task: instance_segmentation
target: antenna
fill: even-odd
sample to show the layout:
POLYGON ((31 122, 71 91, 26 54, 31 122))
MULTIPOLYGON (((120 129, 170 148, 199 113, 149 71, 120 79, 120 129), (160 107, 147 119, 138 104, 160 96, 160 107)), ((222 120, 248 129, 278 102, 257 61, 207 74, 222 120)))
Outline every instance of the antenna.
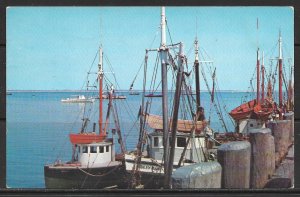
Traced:
POLYGON ((102 35, 103 37, 102 33, 103 35, 102 28, 102 16, 100 13, 100 47, 102 47, 102 35))
POLYGON ((196 15, 196 41, 198 37, 198 17, 196 15))
POLYGON ((257 16, 257 21, 256 25, 257 31, 257 41, 256 39, 257 43, 257 48, 259 48, 259 20, 257 16))

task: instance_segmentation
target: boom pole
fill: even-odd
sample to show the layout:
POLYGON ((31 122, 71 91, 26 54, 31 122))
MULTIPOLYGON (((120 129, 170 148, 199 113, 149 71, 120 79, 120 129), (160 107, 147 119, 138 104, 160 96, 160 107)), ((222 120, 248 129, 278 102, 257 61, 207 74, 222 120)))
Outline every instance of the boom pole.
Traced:
POLYGON ((198 45, 198 40, 196 36, 195 43, 195 60, 194 64, 195 68, 195 81, 196 85, 195 83, 196 89, 196 101, 197 107, 196 112, 198 113, 200 110, 201 103, 200 102, 200 81, 199 66, 199 62, 198 45))
POLYGON ((176 88, 174 97, 173 116, 172 121, 171 136, 172 134, 171 141, 171 146, 170 151, 169 164, 167 173, 167 177, 169 185, 168 189, 169 188, 171 188, 171 177, 173 170, 173 166, 175 150, 176 135, 178 123, 178 116, 180 100, 181 91, 183 76, 183 64, 185 56, 184 57, 183 48, 183 43, 180 43, 179 55, 178 60, 178 69, 176 83, 176 88))

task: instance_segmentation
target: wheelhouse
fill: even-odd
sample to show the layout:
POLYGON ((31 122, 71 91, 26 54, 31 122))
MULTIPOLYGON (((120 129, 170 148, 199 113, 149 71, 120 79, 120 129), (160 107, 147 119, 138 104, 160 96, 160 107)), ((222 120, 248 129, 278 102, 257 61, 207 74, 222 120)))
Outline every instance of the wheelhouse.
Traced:
POLYGON ((105 141, 107 142, 102 142, 87 144, 75 144, 75 149, 74 160, 80 162, 81 164, 82 165, 90 167, 96 167, 108 165, 110 162, 115 161, 115 152, 114 148, 113 143, 112 141, 105 141))

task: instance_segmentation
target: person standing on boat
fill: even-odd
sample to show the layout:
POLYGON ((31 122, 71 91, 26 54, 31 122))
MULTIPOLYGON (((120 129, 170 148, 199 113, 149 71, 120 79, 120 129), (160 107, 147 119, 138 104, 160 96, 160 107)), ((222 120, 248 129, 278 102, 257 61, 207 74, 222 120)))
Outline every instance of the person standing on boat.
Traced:
POLYGON ((202 121, 206 119, 205 118, 204 108, 199 106, 198 111, 199 112, 198 121, 202 121))

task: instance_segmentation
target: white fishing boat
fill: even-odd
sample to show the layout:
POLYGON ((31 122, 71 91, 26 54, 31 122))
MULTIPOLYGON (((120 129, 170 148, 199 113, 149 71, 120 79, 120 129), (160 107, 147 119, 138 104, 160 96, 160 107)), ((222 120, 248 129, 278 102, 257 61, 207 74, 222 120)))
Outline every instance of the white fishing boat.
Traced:
POLYGON ((95 98, 87 98, 83 95, 74 95, 69 98, 61 99, 61 102, 66 103, 91 103, 95 101, 95 98))
MULTIPOLYGON (((143 89, 142 102, 139 115, 140 121, 140 130, 139 139, 136 150, 125 154, 126 171, 131 175, 131 188, 171 188, 171 175, 177 168, 188 165, 211 160, 210 156, 213 150, 213 132, 209 127, 209 121, 205 120, 204 109, 200 104, 199 65, 198 44, 197 37, 195 43, 195 61, 193 66, 196 74, 196 106, 192 106, 192 93, 187 83, 186 74, 190 73, 184 69, 187 62, 187 57, 185 56, 182 41, 176 44, 166 45, 166 28, 165 8, 162 6, 161 15, 161 44, 159 49, 147 49, 145 57, 145 69, 147 66, 148 52, 158 52, 161 60, 162 78, 158 83, 162 83, 162 103, 161 105, 162 115, 158 115, 150 113, 151 105, 151 97, 148 98, 145 92, 145 83, 143 89), (174 72, 176 83, 173 87, 176 87, 174 97, 168 100, 167 70, 174 67, 174 72), (168 101, 172 101, 172 116, 168 112, 168 101), (179 117, 179 110, 187 110, 183 113, 190 114, 184 117, 179 117), (170 53, 176 49, 180 49, 174 55, 170 53), (180 104, 183 100, 187 101, 186 105, 180 104)), ((152 86, 155 91, 157 88, 152 86)))
MULTIPOLYGON (((116 188, 114 187, 124 188, 126 184, 125 177, 126 173, 122 159, 125 151, 125 147, 122 141, 122 137, 115 103, 113 101, 114 93, 113 84, 104 84, 103 57, 102 47, 99 48, 99 62, 96 82, 99 84, 99 111, 98 124, 94 121, 93 125, 93 129, 89 130, 88 126, 91 116, 86 114, 82 119, 83 120, 81 128, 75 133, 70 133, 69 136, 73 151, 71 160, 67 162, 64 162, 57 160, 53 163, 44 166, 44 175, 46 188, 65 188, 86 188, 91 189, 116 188), (111 88, 109 92, 108 104, 106 120, 103 122, 103 101, 102 94, 104 85, 111 88), (117 155, 115 149, 114 133, 117 133, 118 137, 118 141, 120 145, 122 153, 117 155), (108 137, 109 131, 109 126, 110 114, 113 115, 114 128, 111 133, 112 137, 108 137), (96 126, 98 125, 98 133, 96 133, 96 126)), ((93 99, 86 98, 82 95, 72 99, 61 100, 64 102, 92 102, 95 100, 93 99)), ((93 107, 91 104, 89 107, 93 107)))

